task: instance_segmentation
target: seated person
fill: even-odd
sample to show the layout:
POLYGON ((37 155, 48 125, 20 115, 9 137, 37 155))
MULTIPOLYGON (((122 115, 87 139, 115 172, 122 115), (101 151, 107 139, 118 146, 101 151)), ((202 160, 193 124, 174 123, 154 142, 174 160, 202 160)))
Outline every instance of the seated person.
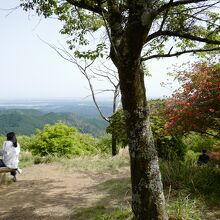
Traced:
POLYGON ((210 157, 208 155, 206 150, 202 150, 202 154, 199 156, 198 161, 197 163, 201 165, 202 164, 207 164, 210 159, 210 157))
POLYGON ((1 151, 3 160, 0 160, 0 167, 7 167, 14 170, 11 171, 11 173, 12 177, 13 175, 13 180, 16 181, 16 171, 21 172, 21 171, 18 167, 19 160, 20 146, 17 142, 16 136, 14 132, 11 132, 7 134, 7 139, 3 144, 3 150, 1 151))

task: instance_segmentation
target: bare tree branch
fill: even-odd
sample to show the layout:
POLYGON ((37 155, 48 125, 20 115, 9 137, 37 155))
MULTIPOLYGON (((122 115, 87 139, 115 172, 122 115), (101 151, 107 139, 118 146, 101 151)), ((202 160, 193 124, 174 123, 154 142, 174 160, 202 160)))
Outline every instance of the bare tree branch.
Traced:
POLYGON ((0 8, 1 11, 10 11, 4 16, 7 17, 11 14, 16 10, 20 8, 20 5, 17 6, 12 8, 0 8))
POLYGON ((95 105, 100 115, 105 121, 109 122, 109 119, 106 117, 105 117, 100 108, 96 100, 95 94, 91 81, 86 72, 84 72, 83 75, 87 78, 89 85, 92 95, 92 98, 95 105))
MULTIPOLYGON (((94 72, 94 71, 91 67, 95 60, 94 60, 89 63, 85 60, 84 61, 84 66, 80 65, 76 58, 63 47, 61 48, 59 48, 43 40, 38 36, 41 41, 42 41, 49 46, 60 56, 67 61, 72 63, 77 66, 81 73, 84 75, 88 82, 91 93, 92 98, 95 105, 100 115, 105 121, 109 122, 109 121, 108 117, 104 116, 98 104, 96 99, 96 95, 101 93, 108 92, 112 92, 114 93, 113 108, 114 112, 118 109, 114 107, 116 106, 117 108, 117 100, 119 97, 119 81, 117 85, 116 85, 110 77, 110 76, 114 75, 111 73, 107 75, 99 73, 94 72), (87 71, 89 71, 88 70, 92 72, 96 75, 100 77, 106 78, 114 87, 114 89, 105 89, 98 92, 95 92, 91 81, 92 77, 90 77, 87 71)), ((116 73, 112 70, 110 70, 114 73, 116 73)), ((103 70, 99 70, 100 72, 103 70)))
POLYGON ((98 73, 91 69, 91 71, 94 75, 108 79, 108 80, 116 89, 116 85, 108 75, 98 73))
POLYGON ((100 61, 102 65, 108 72, 105 73, 107 73, 112 76, 112 77, 116 79, 116 81, 120 81, 119 80, 117 72, 105 64, 105 62, 100 61))
POLYGON ((104 76, 108 76, 110 78, 111 77, 115 79, 116 81, 120 81, 119 80, 117 76, 115 71, 111 70, 110 70, 106 68, 107 70, 106 71, 102 69, 94 67, 93 68, 93 69, 100 72, 100 71, 106 75, 104 76), (113 71, 113 73, 109 72, 112 71, 113 71))

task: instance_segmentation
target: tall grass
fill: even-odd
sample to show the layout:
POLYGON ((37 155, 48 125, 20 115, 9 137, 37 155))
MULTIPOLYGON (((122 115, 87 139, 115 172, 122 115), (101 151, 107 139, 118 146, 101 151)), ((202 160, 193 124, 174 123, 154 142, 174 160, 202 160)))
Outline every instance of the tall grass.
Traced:
POLYGON ((203 197, 205 199, 210 202, 220 202, 220 182, 219 184, 220 176, 220 170, 212 166, 201 166, 193 165, 190 163, 186 163, 178 161, 166 162, 162 161, 160 165, 162 175, 163 183, 166 189, 171 188, 174 190, 184 190, 191 194, 203 197))
POLYGON ((62 157, 54 155, 41 156, 39 155, 32 155, 32 153, 28 151, 24 151, 21 153, 20 160, 20 167, 25 167, 30 166, 34 164, 47 163, 58 163, 62 165, 67 168, 73 168, 78 170, 91 171, 96 171, 115 170, 119 169, 122 167, 128 167, 129 165, 129 157, 127 156, 120 156, 112 157, 106 154, 101 154, 93 156, 75 156, 71 158, 66 157, 64 156, 62 157))
POLYGON ((201 213, 199 209, 200 202, 195 199, 190 198, 189 195, 187 195, 180 193, 179 195, 168 200, 167 201, 167 208, 170 219, 181 220, 201 220, 201 213))
POLYGON ((129 158, 127 157, 113 157, 105 155, 98 155, 94 156, 90 156, 76 157, 71 159, 61 158, 60 157, 59 163, 68 168, 73 168, 78 170, 91 171, 99 172, 100 171, 115 170, 119 169, 123 167, 128 167, 129 165, 129 158))

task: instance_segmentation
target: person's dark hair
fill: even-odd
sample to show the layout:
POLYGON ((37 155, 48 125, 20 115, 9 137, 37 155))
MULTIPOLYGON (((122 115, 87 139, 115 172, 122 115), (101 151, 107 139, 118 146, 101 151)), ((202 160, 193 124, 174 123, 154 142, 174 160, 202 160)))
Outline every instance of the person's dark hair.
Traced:
POLYGON ((202 150, 202 153, 207 153, 207 151, 206 150, 202 150))
POLYGON ((14 147, 17 147, 17 141, 16 136, 14 132, 11 132, 7 133, 6 137, 7 135, 7 140, 10 141, 12 141, 14 147))

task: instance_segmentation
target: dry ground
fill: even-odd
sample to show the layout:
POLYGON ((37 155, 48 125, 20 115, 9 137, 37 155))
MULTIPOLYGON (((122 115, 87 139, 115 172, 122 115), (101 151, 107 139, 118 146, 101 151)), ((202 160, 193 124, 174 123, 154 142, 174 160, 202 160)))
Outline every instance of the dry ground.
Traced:
POLYGON ((127 201, 127 196, 126 192, 122 192, 123 195, 121 201, 115 198, 113 190, 120 186, 120 183, 124 183, 128 181, 129 177, 129 171, 126 167, 118 171, 101 173, 82 172, 71 169, 66 169, 60 165, 56 164, 40 164, 24 169, 22 174, 18 175, 18 181, 14 183, 10 183, 9 185, 0 185, 0 220, 37 220, 41 219, 46 220, 59 220, 74 219, 74 210, 80 207, 91 207, 99 204, 103 205, 107 203, 112 206, 118 206, 127 201), (106 185, 108 189, 106 191, 106 185))

